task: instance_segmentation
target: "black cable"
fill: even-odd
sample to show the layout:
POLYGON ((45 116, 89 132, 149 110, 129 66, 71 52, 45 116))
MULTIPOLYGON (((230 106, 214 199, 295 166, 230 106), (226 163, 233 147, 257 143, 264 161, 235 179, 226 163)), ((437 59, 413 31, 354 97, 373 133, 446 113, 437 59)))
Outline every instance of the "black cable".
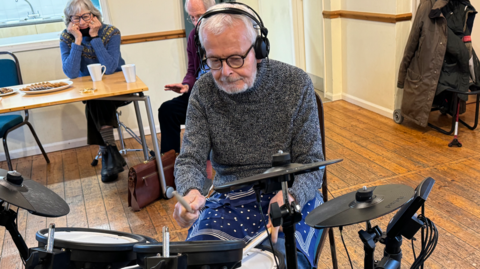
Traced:
MULTIPOLYGON (((16 228, 19 233, 18 228, 18 217, 19 207, 17 207, 17 210, 16 215, 17 213, 15 220, 16 228)), ((26 261, 23 259, 22 255, 20 255, 22 262, 24 266, 26 265, 26 261)))
POLYGON ((412 251, 414 256, 414 260, 416 260, 417 259, 415 251, 414 242, 414 240, 417 240, 414 238, 413 237, 411 241, 412 247, 412 251))
POLYGON ((237 261, 234 265, 233 263, 233 266, 229 269, 234 269, 236 265, 237 266, 242 260, 237 261))
POLYGON ((433 252, 436 247, 438 240, 438 232, 434 223, 432 222, 427 218, 425 218, 430 227, 431 227, 432 231, 431 235, 432 235, 430 239, 432 240, 431 243, 432 243, 427 249, 427 254, 425 258, 425 260, 428 259, 433 252))
POLYGON ((438 231, 434 223, 429 219, 422 215, 418 215, 418 219, 424 222, 424 226, 425 232, 423 239, 425 243, 425 246, 422 246, 421 252, 419 253, 411 267, 411 269, 418 269, 431 255, 435 249, 438 242, 438 231))
POLYGON ((151 269, 157 269, 157 268, 159 269, 168 264, 163 260, 162 260, 157 263, 157 264, 150 268, 151 269))
POLYGON ((342 241, 346 251, 347 255, 348 258, 352 269, 353 269, 353 265, 350 257, 349 254, 347 247, 344 240, 343 233, 343 226, 340 226, 339 228, 342 241))
POLYGON ((259 206, 260 214, 262 217, 265 227, 268 237, 269 242, 272 249, 272 252, 274 256, 275 261, 277 268, 280 268, 278 264, 278 257, 275 252, 273 245, 272 239, 267 227, 267 222, 266 222, 264 214, 262 209, 261 202, 257 200, 258 206, 259 206))

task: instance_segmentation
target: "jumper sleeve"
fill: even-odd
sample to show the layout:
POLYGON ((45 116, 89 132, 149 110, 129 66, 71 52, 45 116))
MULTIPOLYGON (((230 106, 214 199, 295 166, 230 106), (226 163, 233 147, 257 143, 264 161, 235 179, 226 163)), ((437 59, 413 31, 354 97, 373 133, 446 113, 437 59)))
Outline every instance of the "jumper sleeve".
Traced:
POLYGON ((71 79, 78 78, 80 71, 81 59, 83 48, 83 46, 75 44, 68 35, 65 31, 61 36, 60 42, 60 46, 62 61, 62 67, 65 74, 71 79))
MULTIPOLYGON (((292 142, 291 153, 292 162, 306 164, 308 163, 324 161, 324 156, 322 148, 322 143, 318 117, 318 112, 313 85, 308 75, 304 74, 303 81, 307 81, 302 98, 300 102, 298 110, 293 123, 293 130, 294 130, 292 142)), ((310 201, 315 197, 315 193, 321 188, 324 170, 297 175, 291 189, 289 189, 289 193, 293 196, 298 204, 303 208, 306 202, 310 201)))
POLYGON ((180 153, 175 162, 175 172, 174 172, 177 190, 182 195, 192 189, 197 189, 202 193, 203 185, 207 177, 206 168, 206 164, 211 145, 210 137, 208 129, 204 126, 208 126, 206 114, 198 94, 198 86, 195 85, 191 94, 187 111, 186 121, 185 125, 189 127, 185 129, 185 133, 183 138, 183 142, 180 153))
POLYGON ((117 70, 120 59, 120 54, 121 56, 120 49, 121 37, 120 33, 117 28, 115 32, 106 45, 104 45, 101 38, 95 38, 91 40, 91 44, 95 51, 95 53, 100 63, 101 64, 106 66, 106 70, 105 74, 113 74, 117 70))
POLYGON ((189 85, 189 90, 190 92, 193 88, 194 84, 196 81, 196 75, 198 67, 195 66, 195 57, 197 57, 197 53, 195 44, 194 39, 194 35, 190 33, 187 44, 187 48, 188 66, 187 73, 184 78, 182 84, 186 84, 189 85))

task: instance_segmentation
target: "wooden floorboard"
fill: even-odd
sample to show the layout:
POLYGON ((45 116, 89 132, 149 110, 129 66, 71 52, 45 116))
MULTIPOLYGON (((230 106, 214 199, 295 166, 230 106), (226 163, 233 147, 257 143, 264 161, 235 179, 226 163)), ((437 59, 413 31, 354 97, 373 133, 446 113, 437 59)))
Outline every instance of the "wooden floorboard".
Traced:
POLYGON ((77 157, 75 149, 70 149, 62 152, 63 165, 63 170, 65 186, 65 200, 70 208, 70 212, 67 216, 67 227, 89 227, 87 218, 86 211, 84 196, 82 188, 82 184, 80 174, 77 157))
MULTIPOLYGON (((460 125, 459 138, 463 145, 460 149, 446 146, 453 137, 441 134, 430 128, 418 126, 406 120, 402 125, 396 124, 393 120, 344 101, 325 103, 326 149, 327 159, 344 158, 344 162, 327 167, 330 199, 355 191, 363 186, 373 186, 389 184, 402 184, 415 187, 426 177, 433 177, 436 182, 426 204, 426 216, 436 223, 440 235, 438 246, 426 264, 426 268, 440 269, 463 268, 480 268, 480 130, 471 131, 460 125)), ((21 209, 18 217, 19 230, 29 247, 36 246, 35 233, 53 222, 58 227, 85 227, 115 230, 149 236, 161 242, 161 227, 168 226, 171 232, 171 240, 184 241, 189 230, 180 228, 172 217, 175 200, 158 200, 137 212, 128 207, 128 168, 145 160, 142 152, 129 152, 125 157, 127 165, 116 182, 106 183, 101 182, 101 159, 96 167, 90 165, 98 150, 98 146, 87 146, 48 154, 52 163, 47 164, 41 155, 13 160, 12 165, 26 177, 45 185, 66 200, 70 207, 70 212, 67 216, 58 218, 45 218, 32 215, 21 209)), ((354 268, 363 268, 363 246, 357 232, 365 227, 364 223, 344 227, 343 235, 354 268)), ((22 268, 21 260, 11 238, 4 228, 0 226, 0 268, 22 268)), ((339 268, 351 268, 338 228, 334 229, 339 268)), ((414 261, 411 241, 404 239, 402 248, 403 254, 402 268, 409 268, 414 261)), ((435 112, 430 115, 429 121, 446 129, 451 122, 451 117, 435 112)), ((329 243, 325 242, 318 268, 332 268, 329 243)), ((385 230, 395 211, 371 222, 376 225, 385 230)), ((468 105, 466 113, 460 117, 472 123, 474 105, 468 105)), ((126 148, 141 148, 133 139, 126 139, 126 148)), ((375 256, 378 260, 382 257, 383 247, 378 243, 375 256)), ((414 245, 416 255, 420 250, 420 243, 418 239, 414 245)), ((0 169, 7 169, 7 162, 0 162, 0 169)), ((150 136, 146 139, 149 148, 153 148, 150 136)))

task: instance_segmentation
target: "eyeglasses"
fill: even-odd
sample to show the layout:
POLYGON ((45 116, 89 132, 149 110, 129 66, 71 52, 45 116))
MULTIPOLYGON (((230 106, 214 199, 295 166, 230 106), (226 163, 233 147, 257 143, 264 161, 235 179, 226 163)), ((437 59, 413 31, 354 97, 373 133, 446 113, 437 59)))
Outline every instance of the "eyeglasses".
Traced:
POLYGON ((80 16, 72 16, 70 17, 70 21, 74 23, 79 23, 81 18, 85 22, 87 22, 91 20, 92 18, 92 13, 86 13, 80 16))
POLYGON ((188 21, 194 25, 198 22, 199 19, 203 14, 195 16, 188 15, 190 16, 187 19, 188 21))
POLYGON ((205 63, 210 69, 215 70, 220 70, 223 66, 223 61, 225 60, 228 66, 234 69, 236 69, 241 68, 244 64, 244 60, 247 56, 253 47, 253 45, 252 45, 245 54, 244 56, 238 55, 232 55, 226 58, 209 57, 205 59, 205 63))

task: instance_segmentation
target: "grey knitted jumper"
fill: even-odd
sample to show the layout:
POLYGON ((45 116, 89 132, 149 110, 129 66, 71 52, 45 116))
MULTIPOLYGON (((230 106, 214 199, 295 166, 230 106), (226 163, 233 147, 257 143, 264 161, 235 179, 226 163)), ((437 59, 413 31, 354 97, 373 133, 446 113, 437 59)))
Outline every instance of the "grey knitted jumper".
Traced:
MULTIPOLYGON (((242 93, 228 95, 217 87, 211 73, 202 76, 196 83, 192 90, 187 111, 186 126, 182 148, 175 164, 175 174, 177 190, 182 194, 193 188, 201 190, 206 179, 206 162, 209 153, 212 149, 212 165, 216 172, 213 184, 217 186, 239 179, 262 173, 271 167, 272 155, 281 150, 291 153, 292 163, 309 163, 323 161, 321 138, 319 128, 318 113, 313 85, 307 74, 299 68, 274 60, 264 61, 258 65, 257 77, 253 87, 242 93)), ((321 187, 324 170, 297 176, 290 192, 303 209, 304 204, 314 198, 316 192, 321 187)))

